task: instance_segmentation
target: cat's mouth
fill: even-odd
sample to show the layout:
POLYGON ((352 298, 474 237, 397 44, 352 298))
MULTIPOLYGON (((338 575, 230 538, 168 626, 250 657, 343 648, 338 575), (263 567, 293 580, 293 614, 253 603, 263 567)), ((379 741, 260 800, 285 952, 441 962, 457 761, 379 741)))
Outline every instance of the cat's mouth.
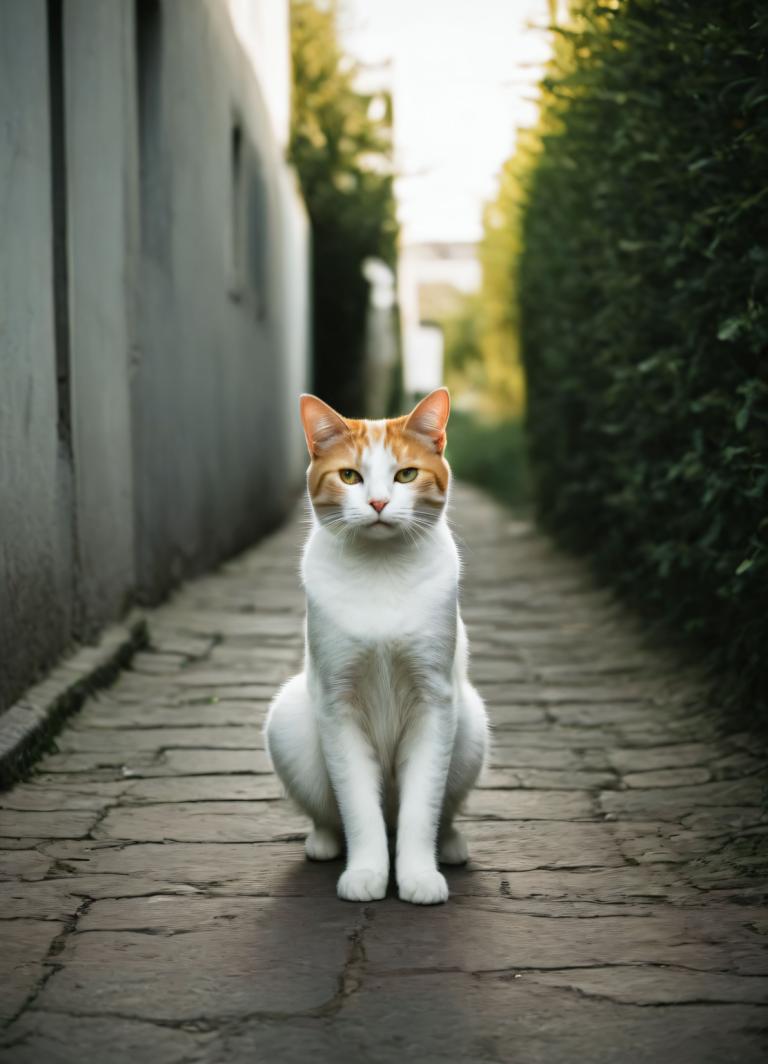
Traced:
POLYGON ((369 529, 392 529, 396 527, 393 522, 385 520, 378 516, 375 520, 370 521, 365 525, 369 529))

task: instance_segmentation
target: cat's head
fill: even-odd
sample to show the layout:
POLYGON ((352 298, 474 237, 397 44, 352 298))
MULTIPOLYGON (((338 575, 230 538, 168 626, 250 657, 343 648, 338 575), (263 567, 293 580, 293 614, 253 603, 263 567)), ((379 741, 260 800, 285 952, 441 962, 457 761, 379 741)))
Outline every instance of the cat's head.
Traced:
POLYGON ((438 521, 446 505, 450 478, 450 469, 444 457, 450 403, 448 389, 439 388, 420 401, 410 414, 394 419, 371 421, 344 418, 316 396, 304 394, 300 399, 301 416, 311 460, 308 472, 309 495, 317 518, 330 532, 343 535, 352 534, 378 539, 400 536, 416 539, 438 521))

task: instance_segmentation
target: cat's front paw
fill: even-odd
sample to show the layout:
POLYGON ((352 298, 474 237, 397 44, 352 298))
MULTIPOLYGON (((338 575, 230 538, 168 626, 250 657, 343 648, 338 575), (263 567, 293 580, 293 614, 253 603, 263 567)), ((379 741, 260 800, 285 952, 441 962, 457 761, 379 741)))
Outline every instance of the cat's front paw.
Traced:
POLYGON ((415 904, 428 905, 444 903, 448 899, 449 893, 447 883, 444 876, 436 869, 432 870, 427 869, 412 873, 406 872, 398 874, 398 880, 399 896, 401 900, 415 904))
POLYGON ((364 902, 383 899, 386 895, 388 880, 388 870, 381 871, 365 868, 352 868, 345 871, 338 880, 337 889, 338 896, 343 900, 364 902))

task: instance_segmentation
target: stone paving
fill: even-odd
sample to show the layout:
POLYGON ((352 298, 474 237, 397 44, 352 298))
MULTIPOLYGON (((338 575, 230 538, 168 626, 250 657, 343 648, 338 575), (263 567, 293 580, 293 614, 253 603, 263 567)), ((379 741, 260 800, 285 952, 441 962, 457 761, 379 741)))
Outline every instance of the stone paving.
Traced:
POLYGON ((302 855, 305 821, 283 799, 264 752, 261 725, 269 696, 300 664, 302 597, 297 581, 298 521, 213 575, 190 584, 149 618, 152 644, 112 688, 85 704, 29 779, 0 796, 0 1011, 5 1022, 0 1059, 4 1064, 286 1062, 643 1062, 686 1064, 763 1061, 768 1047, 765 764, 756 741, 743 733, 721 738, 698 677, 643 641, 637 624, 592 584, 584 567, 556 552, 540 534, 479 494, 461 488, 454 503, 467 565, 463 601, 473 647, 473 675, 489 704, 495 736, 490 766, 466 813, 472 863, 464 870, 448 870, 451 899, 445 906, 419 909, 396 900, 357 906, 336 900, 334 886, 341 866, 309 864, 302 855))

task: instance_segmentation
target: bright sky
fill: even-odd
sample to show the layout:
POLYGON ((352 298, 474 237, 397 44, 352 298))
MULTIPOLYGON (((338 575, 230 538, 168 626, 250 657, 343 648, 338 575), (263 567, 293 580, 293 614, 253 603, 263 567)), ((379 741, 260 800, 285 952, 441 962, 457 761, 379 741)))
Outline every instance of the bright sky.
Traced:
POLYGON ((392 59, 391 78, 394 100, 399 209, 405 242, 432 240, 476 240, 480 235, 482 203, 494 194, 496 173, 513 149, 516 129, 535 121, 534 89, 550 49, 547 0, 342 0, 340 26, 345 47, 356 58, 366 64, 392 59))

